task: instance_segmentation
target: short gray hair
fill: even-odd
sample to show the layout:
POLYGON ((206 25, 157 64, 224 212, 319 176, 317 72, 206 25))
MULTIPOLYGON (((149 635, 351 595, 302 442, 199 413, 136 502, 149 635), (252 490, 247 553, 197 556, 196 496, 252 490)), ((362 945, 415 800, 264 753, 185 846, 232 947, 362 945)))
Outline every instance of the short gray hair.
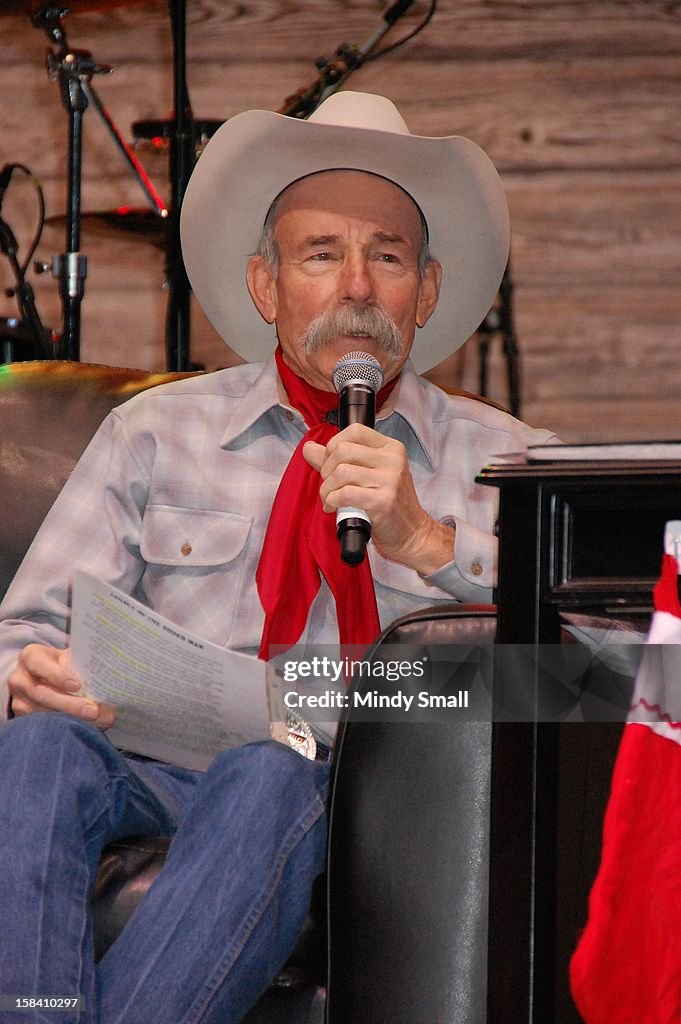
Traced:
POLYGON ((261 257, 270 268, 276 278, 279 266, 280 254, 278 243, 275 236, 275 219, 279 197, 277 197, 270 206, 265 219, 255 254, 261 257))

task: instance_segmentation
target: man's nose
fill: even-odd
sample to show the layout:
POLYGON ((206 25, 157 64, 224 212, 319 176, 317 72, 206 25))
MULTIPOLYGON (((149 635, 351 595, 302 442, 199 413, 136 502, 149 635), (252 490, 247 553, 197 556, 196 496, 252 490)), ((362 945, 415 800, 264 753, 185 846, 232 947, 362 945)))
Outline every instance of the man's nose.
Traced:
POLYGON ((340 286, 340 299, 344 302, 368 303, 374 298, 374 285, 368 262, 363 255, 348 255, 343 262, 340 286))

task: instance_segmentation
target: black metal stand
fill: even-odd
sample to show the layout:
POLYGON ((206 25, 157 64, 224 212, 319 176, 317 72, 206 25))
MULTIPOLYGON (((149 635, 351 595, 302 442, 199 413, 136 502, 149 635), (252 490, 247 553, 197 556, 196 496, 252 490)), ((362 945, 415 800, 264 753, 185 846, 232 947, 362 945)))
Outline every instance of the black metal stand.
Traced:
POLYGON ((80 360, 81 307, 87 273, 87 257, 80 254, 80 233, 83 115, 89 103, 82 84, 96 72, 105 70, 96 65, 86 51, 69 51, 57 10, 44 11, 44 27, 58 45, 57 53, 48 53, 48 72, 51 78, 59 79, 62 101, 69 116, 68 201, 67 206, 65 251, 53 260, 53 274, 59 280, 63 314, 63 328, 59 355, 68 360, 80 360))
MULTIPOLYGON (((17 256, 18 246, 13 231, 0 215, 0 250, 9 260, 16 282, 13 291, 17 298, 20 312, 23 319, 21 323, 17 324, 14 332, 18 340, 27 341, 23 336, 27 331, 31 344, 31 348, 38 358, 53 358, 55 354, 50 340, 51 336, 50 332, 44 328, 36 307, 33 290, 27 281, 17 256)), ((14 346, 10 343, 9 351, 3 351, 0 362, 13 361, 15 357, 14 346)), ((3 339, 3 348, 7 348, 7 339, 3 339)))
POLYGON ((167 254, 168 301, 166 323, 166 341, 167 369, 174 371, 186 371, 190 369, 191 292, 181 250, 179 230, 180 213, 186 189, 195 161, 194 125, 186 79, 186 16, 184 0, 169 0, 173 50, 174 122, 170 144, 171 218, 167 254))
POLYGON ((520 402, 519 359, 513 314, 513 286, 509 259, 499 290, 496 303, 484 319, 477 332, 479 340, 479 393, 484 396, 488 396, 488 358, 491 339, 496 334, 501 334, 503 354, 506 362, 508 397, 508 407, 514 416, 520 416, 520 402))
POLYGON ((336 50, 334 57, 330 60, 320 56, 315 62, 319 72, 317 79, 309 87, 304 87, 288 97, 277 112, 300 119, 307 119, 328 96, 337 91, 350 75, 364 63, 383 37, 412 5, 415 0, 397 0, 384 12, 380 26, 358 47, 343 42, 336 50))
POLYGON ((82 166, 83 150, 83 118, 88 105, 92 105, 100 116, 155 211, 161 217, 168 216, 165 204, 153 187, 144 169, 124 141, 98 97, 90 81, 95 74, 111 73, 112 67, 95 62, 90 52, 69 47, 62 20, 69 10, 61 7, 44 7, 33 14, 33 24, 46 32, 55 49, 47 52, 48 77, 59 82, 63 104, 69 116, 69 161, 65 251, 53 259, 53 275, 59 281, 63 312, 63 327, 59 353, 60 358, 77 361, 80 357, 81 309, 87 273, 87 257, 80 252, 82 166))

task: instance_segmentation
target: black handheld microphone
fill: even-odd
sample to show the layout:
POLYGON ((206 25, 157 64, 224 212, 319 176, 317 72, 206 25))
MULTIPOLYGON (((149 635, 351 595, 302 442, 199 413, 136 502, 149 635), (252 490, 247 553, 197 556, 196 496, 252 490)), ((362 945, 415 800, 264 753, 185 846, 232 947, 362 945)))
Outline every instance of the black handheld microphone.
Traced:
MULTIPOLYGON (((341 430, 353 423, 361 423, 373 428, 375 421, 375 397, 383 382, 383 371, 377 360, 368 353, 357 351, 343 355, 332 372, 333 384, 339 396, 338 425, 341 430)), ((360 564, 365 556, 366 545, 371 535, 371 521, 364 510, 348 507, 339 509, 336 516, 337 535, 341 544, 341 557, 347 563, 353 565, 360 564)))

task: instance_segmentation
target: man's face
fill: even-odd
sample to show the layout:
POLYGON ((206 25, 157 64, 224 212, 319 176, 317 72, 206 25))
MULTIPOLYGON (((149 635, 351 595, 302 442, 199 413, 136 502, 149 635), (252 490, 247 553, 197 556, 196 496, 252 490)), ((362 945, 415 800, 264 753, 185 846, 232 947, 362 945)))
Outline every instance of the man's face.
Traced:
POLYGON ((355 350, 367 351, 381 363, 387 381, 398 374, 413 345, 416 325, 423 326, 435 307, 441 270, 436 262, 428 265, 422 278, 417 267, 423 232, 418 210, 406 193, 385 179, 359 171, 331 171, 316 174, 293 184, 281 196, 277 205, 274 231, 279 251, 279 269, 274 273, 258 255, 249 261, 248 280, 250 292, 261 314, 269 322, 276 321, 277 333, 287 364, 316 388, 334 390, 330 375, 340 356, 355 350), (389 318, 386 330, 382 313, 389 318))

